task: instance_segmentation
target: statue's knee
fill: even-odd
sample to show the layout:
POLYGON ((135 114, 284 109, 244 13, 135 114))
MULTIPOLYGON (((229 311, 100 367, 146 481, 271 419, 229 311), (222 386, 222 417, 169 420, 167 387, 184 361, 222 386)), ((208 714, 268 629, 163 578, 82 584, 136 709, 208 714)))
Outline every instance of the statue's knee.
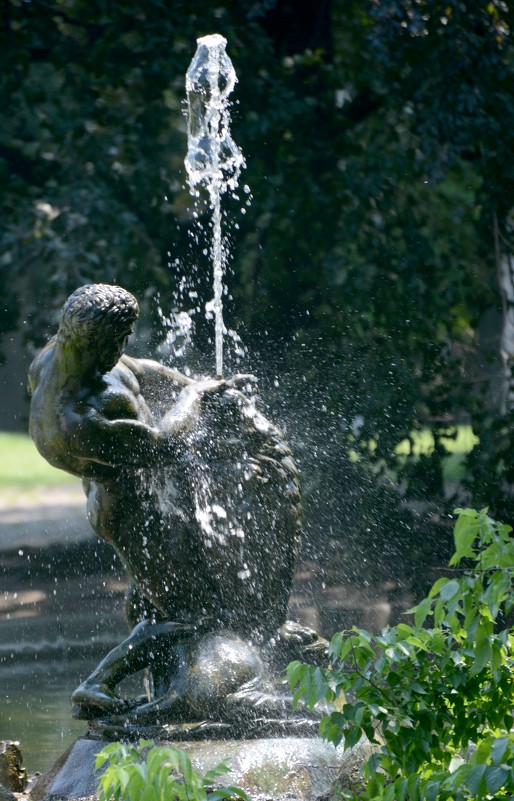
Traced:
POLYGON ((248 682, 258 680, 264 676, 264 666, 256 649, 240 638, 228 632, 206 635, 195 648, 187 670, 186 683, 186 694, 191 704, 204 706, 210 703, 219 704, 230 694, 236 692, 248 682))

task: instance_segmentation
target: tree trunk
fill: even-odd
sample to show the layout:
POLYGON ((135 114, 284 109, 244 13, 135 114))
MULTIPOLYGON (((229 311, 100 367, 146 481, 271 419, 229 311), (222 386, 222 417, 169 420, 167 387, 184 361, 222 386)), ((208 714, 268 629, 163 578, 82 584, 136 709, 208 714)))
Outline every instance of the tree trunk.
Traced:
POLYGON ((514 245, 510 240, 509 234, 513 233, 512 226, 507 223, 505 234, 501 230, 495 213, 494 220, 495 251, 498 279, 502 302, 503 317, 500 347, 503 369, 503 383, 500 395, 500 409, 502 416, 514 411, 514 245))

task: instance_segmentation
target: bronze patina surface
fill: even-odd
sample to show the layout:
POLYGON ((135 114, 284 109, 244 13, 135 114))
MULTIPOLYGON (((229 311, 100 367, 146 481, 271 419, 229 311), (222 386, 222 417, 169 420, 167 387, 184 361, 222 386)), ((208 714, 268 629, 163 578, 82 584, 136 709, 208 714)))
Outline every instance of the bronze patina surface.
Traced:
POLYGON ((62 310, 58 332, 34 360, 28 377, 31 394, 30 433, 40 453, 53 465, 83 479, 89 519, 97 535, 115 547, 131 579, 126 612, 133 629, 129 637, 106 656, 90 677, 73 693, 76 716, 135 724, 202 721, 241 721, 241 714, 289 720, 289 705, 272 678, 291 658, 318 659, 327 646, 314 632, 285 620, 301 533, 301 500, 297 467, 281 431, 258 410, 250 393, 252 376, 194 380, 158 362, 130 357, 123 352, 139 312, 136 299, 122 287, 97 284, 81 287, 72 294, 62 310), (146 699, 123 699, 116 690, 124 676, 146 668, 151 676, 146 699))

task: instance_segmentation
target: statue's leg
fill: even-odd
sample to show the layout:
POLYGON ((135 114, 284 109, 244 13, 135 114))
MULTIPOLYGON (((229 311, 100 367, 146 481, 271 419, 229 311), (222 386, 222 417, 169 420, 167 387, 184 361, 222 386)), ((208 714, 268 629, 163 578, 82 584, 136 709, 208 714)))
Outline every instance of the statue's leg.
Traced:
POLYGON ((173 622, 154 622, 147 620, 138 624, 127 638, 104 658, 93 672, 74 692, 72 696, 75 717, 88 719, 108 714, 124 712, 134 706, 134 702, 123 699, 115 693, 115 688, 125 677, 151 665, 154 656, 166 650, 170 664, 174 657, 174 647, 197 631, 197 627, 191 624, 184 624, 173 622))
MULTIPOLYGON (((135 583, 129 582, 125 600, 125 614, 131 629, 143 621, 152 621, 156 623, 164 622, 167 620, 161 611, 150 602, 140 591, 135 583)), ((146 694, 149 701, 166 693, 169 687, 170 679, 170 674, 172 667, 169 662, 169 657, 166 653, 163 660, 159 659, 156 653, 145 673, 145 682, 146 694)))
MULTIPOLYGON (((298 660, 314 666, 326 666, 328 662, 328 642, 313 630, 288 619, 275 633, 274 637, 264 646, 263 653, 275 672, 282 674, 288 664, 294 660, 298 660)), ((227 714, 231 719, 239 720, 256 715, 276 719, 291 719, 292 711, 292 697, 285 679, 268 686, 257 680, 249 681, 226 698, 227 714)), ((308 709, 300 700, 296 714, 306 719, 319 720, 321 713, 325 714, 324 707, 318 704, 315 710, 308 709)))
POLYGON ((227 700, 249 685, 256 691, 266 683, 265 668, 256 649, 231 631, 218 631, 192 638, 175 648, 177 661, 174 685, 164 695, 149 703, 141 705, 129 712, 127 719, 135 723, 176 722, 211 720, 223 720, 226 716, 227 700))
POLYGON ((140 623, 144 621, 162 622, 166 619, 159 609, 156 607, 143 595, 134 582, 130 581, 126 592, 124 608, 126 618, 131 628, 132 629, 140 623))
POLYGON ((190 660, 188 652, 194 647, 191 642, 189 646, 178 645, 173 649, 175 680, 170 687, 169 684, 166 691, 147 703, 140 704, 129 710, 125 716, 125 720, 131 723, 147 725, 163 722, 188 720, 191 715, 190 705, 184 696, 186 666, 190 660))

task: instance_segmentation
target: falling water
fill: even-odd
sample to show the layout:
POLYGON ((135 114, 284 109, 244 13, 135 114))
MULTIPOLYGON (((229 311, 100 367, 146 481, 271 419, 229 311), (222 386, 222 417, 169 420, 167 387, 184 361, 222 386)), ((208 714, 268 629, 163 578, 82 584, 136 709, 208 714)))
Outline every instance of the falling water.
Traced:
POLYGON ((214 312, 215 328, 216 374, 220 378, 223 373, 223 336, 224 332, 222 296, 223 292, 223 279, 226 256, 222 234, 221 195, 229 189, 235 190, 241 169, 244 164, 244 157, 230 136, 229 96, 238 80, 231 61, 225 51, 226 39, 217 33, 197 39, 197 50, 186 75, 186 84, 188 108, 188 150, 185 163, 192 195, 198 195, 198 187, 203 184, 207 188, 212 215, 212 251, 214 299, 206 308, 214 312))

